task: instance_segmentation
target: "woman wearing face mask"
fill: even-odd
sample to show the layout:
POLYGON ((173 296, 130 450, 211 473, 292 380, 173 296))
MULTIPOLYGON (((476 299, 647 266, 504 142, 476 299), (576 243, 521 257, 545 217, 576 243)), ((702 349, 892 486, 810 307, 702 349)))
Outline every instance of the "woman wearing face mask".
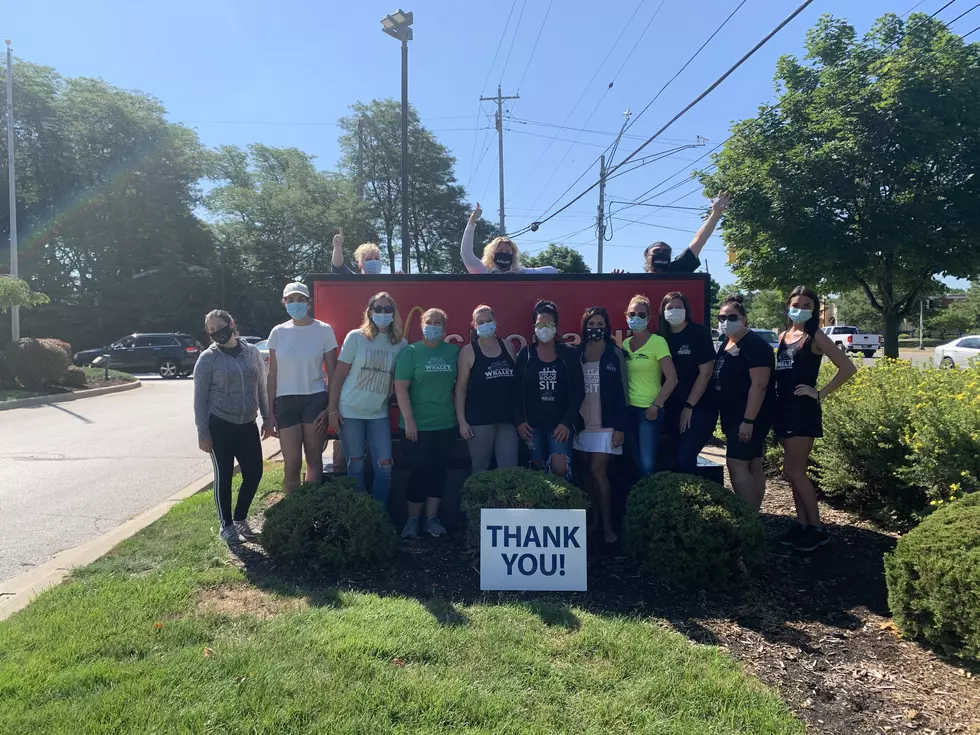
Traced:
POLYGON ((765 490, 765 478, 762 460, 770 426, 773 400, 772 377, 774 365, 774 354, 770 345, 748 328, 742 295, 736 294, 725 299, 719 311, 719 331, 724 335, 717 354, 714 370, 715 388, 720 407, 721 426, 727 441, 727 464, 734 491, 756 510, 760 509, 765 490))
POLYGON ((644 295, 636 295, 631 299, 626 313, 628 325, 633 335, 622 342, 627 362, 630 422, 637 463, 642 475, 656 471, 659 442, 664 419, 665 405, 678 383, 677 376, 667 343, 662 336, 649 332, 649 323, 652 310, 650 300, 644 295))
POLYGON ((422 529, 435 538, 447 533, 437 516, 445 486, 448 464, 457 435, 453 393, 457 372, 458 346, 444 341, 447 316, 443 310, 432 308, 422 314, 421 324, 424 339, 403 349, 397 360, 395 371, 395 391, 401 414, 401 435, 406 465, 410 472, 407 494, 409 518, 402 532, 402 538, 414 538, 422 529), (425 515, 424 526, 422 522, 423 505, 425 515))
POLYGON ((707 328, 690 320, 691 308, 685 296, 679 292, 667 293, 662 301, 658 331, 667 342, 679 383, 665 405, 666 430, 673 444, 678 472, 692 474, 696 472, 698 456, 710 438, 717 422, 717 408, 714 392, 708 390, 712 377, 715 358, 715 345, 707 328))
POLYGON ((373 243, 365 243, 359 246, 354 252, 354 259, 358 266, 359 270, 354 270, 345 264, 342 250, 344 241, 343 227, 333 238, 333 249, 331 265, 331 273, 362 274, 377 275, 383 273, 383 264, 379 247, 373 243))
POLYGON ((402 338, 401 321, 395 301, 386 291, 370 297, 361 326, 347 334, 340 351, 329 397, 329 427, 340 436, 347 462, 347 475, 357 481, 360 490, 364 491, 364 449, 366 439, 370 449, 374 472, 371 496, 386 507, 390 491, 392 468, 392 446, 388 412, 388 401, 393 389, 394 368, 397 356, 408 343, 402 338))
POLYGON ((220 537, 231 545, 254 539, 255 535, 247 521, 248 511, 263 473, 263 458, 256 416, 261 415, 263 424, 262 439, 271 436, 265 366, 257 348, 238 339, 233 319, 227 311, 215 310, 207 314, 204 326, 213 344, 201 353, 194 369, 194 409, 200 449, 211 456, 214 474, 213 492, 220 522, 220 537), (232 479, 237 458, 242 478, 236 506, 232 512, 232 479))
POLYGON ((312 318, 309 312, 309 290, 303 283, 295 282, 285 286, 282 302, 291 319, 274 327, 267 342, 269 350, 268 390, 270 403, 274 406, 273 427, 280 439, 284 464, 284 492, 289 493, 299 486, 303 456, 305 452, 307 482, 321 482, 323 473, 322 453, 328 426, 328 381, 332 383, 337 357, 337 342, 331 325, 312 318))
POLYGON ((492 457, 496 458, 496 468, 516 467, 518 460, 518 436, 513 421, 512 401, 515 358, 513 347, 498 337, 495 315, 490 306, 480 305, 473 312, 474 336, 470 343, 461 348, 458 359, 458 374, 455 398, 456 413, 461 437, 467 441, 474 473, 489 469, 492 457))
POLYGON ((851 378, 857 369, 852 361, 838 349, 826 334, 819 329, 819 300, 815 292, 804 286, 798 286, 791 293, 787 303, 787 329, 780 336, 775 373, 776 398, 774 416, 774 430, 784 447, 784 477, 792 486, 798 521, 789 531, 777 537, 779 542, 802 551, 812 551, 829 542, 829 536, 820 519, 816 492, 807 474, 809 459, 815 439, 822 436, 821 401, 851 378), (838 368, 835 377, 819 391, 816 386, 823 354, 838 368))
POLYGON ((622 446, 629 419, 626 403, 628 389, 625 357, 623 351, 611 340, 609 316, 605 308, 591 306, 583 315, 580 354, 584 375, 585 396, 580 408, 584 429, 575 436, 574 449, 588 454, 588 472, 584 479, 585 489, 596 502, 593 507, 597 509, 590 532, 601 523, 606 543, 615 543, 618 539, 612 525, 611 508, 611 488, 607 472, 610 456, 622 454, 622 446))
POLYGON ((571 468, 572 433, 580 419, 580 409, 585 396, 584 381, 580 357, 576 348, 555 341, 558 323, 558 307, 551 301, 539 300, 534 307, 533 315, 535 336, 533 342, 521 350, 516 361, 516 394, 515 421, 519 433, 530 449, 532 465, 539 469, 544 468, 556 476, 570 478, 571 468))
POLYGON ((520 254, 516 244, 506 236, 497 237, 486 246, 483 253, 482 260, 477 258, 474 251, 474 239, 477 223, 483 214, 478 202, 476 208, 472 213, 465 229, 461 243, 461 257, 468 272, 472 274, 503 273, 528 273, 555 274, 559 272, 553 266, 523 267, 520 262, 520 254))

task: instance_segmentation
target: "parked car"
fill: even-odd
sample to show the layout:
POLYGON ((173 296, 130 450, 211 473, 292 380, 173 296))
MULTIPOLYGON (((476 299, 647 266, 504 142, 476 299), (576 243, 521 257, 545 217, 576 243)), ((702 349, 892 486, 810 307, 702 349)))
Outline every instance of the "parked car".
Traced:
POLYGON ((972 335, 955 339, 948 343, 935 348, 935 363, 944 368, 967 367, 971 360, 980 359, 980 336, 972 335))
POLYGON ((261 342, 267 341, 264 338, 256 336, 239 336, 239 339, 249 344, 256 345, 261 342))
POLYGON ((255 344, 255 346, 259 351, 261 355, 267 370, 269 366, 269 355, 268 340, 263 340, 255 344))
POLYGON ((94 360, 104 354, 109 354, 111 368, 129 372, 158 372, 162 378, 170 379, 190 375, 201 352, 200 346, 190 335, 178 333, 136 333, 123 338, 105 347, 77 352, 73 357, 73 363, 77 366, 89 365, 94 360))
POLYGON ((881 336, 876 334, 864 334, 855 326, 829 326, 822 329, 842 351, 850 353, 861 352, 867 358, 872 358, 881 346, 881 336))
POLYGON ((752 328, 751 330, 764 339, 774 350, 778 349, 779 343, 778 335, 774 331, 760 328, 752 328))

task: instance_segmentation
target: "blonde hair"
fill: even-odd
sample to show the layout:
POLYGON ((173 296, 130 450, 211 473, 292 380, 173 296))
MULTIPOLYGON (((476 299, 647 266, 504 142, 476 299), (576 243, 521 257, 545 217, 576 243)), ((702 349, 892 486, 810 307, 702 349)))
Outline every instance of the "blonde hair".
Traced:
POLYGON ((353 256, 358 265, 362 265, 367 258, 368 255, 376 255, 380 261, 381 257, 381 253, 378 245, 374 243, 363 243, 355 249, 353 256))
POLYGON ((630 299, 629 304, 638 303, 647 305, 648 319, 652 314, 652 305, 650 299, 646 295, 642 294, 637 294, 630 299))
POLYGON ((444 326, 448 322, 448 318, 446 312, 439 308, 430 308, 422 313, 420 323, 424 326, 427 319, 431 316, 438 315, 442 317, 444 326))
POLYGON ((387 331, 390 344, 399 344, 403 337, 403 329, 397 304, 393 297, 387 292, 379 292, 370 298, 364 313, 363 321, 358 331, 368 339, 373 341, 380 332, 374 323, 372 317, 374 304, 382 298, 389 300, 393 308, 393 320, 387 331))
POLYGON ((481 304, 474 309, 472 316, 472 322, 475 327, 475 325, 477 316, 484 312, 489 312, 491 316, 495 319, 495 313, 491 306, 485 304, 481 304))
POLYGON ((513 253, 513 259, 510 271, 517 271, 521 268, 520 259, 520 252, 516 244, 509 237, 503 236, 498 236, 485 246, 481 262, 491 271, 498 268, 492 259, 502 244, 509 244, 513 253))

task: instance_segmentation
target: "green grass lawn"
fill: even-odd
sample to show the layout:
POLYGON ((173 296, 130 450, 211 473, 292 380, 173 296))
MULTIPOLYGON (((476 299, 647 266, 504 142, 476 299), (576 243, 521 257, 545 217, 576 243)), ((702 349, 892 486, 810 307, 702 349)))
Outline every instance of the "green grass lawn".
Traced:
POLYGON ((15 400, 43 395, 41 393, 18 389, 0 388, 0 401, 15 400))
MULTIPOLYGON (((85 373, 87 378, 102 380, 105 376, 105 372, 104 368, 86 367, 82 367, 85 373)), ((127 373, 110 369, 108 372, 110 380, 124 380, 129 382, 136 381, 135 377, 127 373)))
MULTIPOLYGON (((804 729, 775 694, 741 672, 721 649, 696 644, 652 620, 598 616, 575 608, 529 603, 454 605, 444 600, 421 601, 326 589, 314 601, 285 589, 281 597, 252 587, 215 536, 215 508, 209 492, 177 505, 167 516, 0 625, 0 718, 4 735, 43 733, 366 733, 654 733, 664 735, 803 733, 804 729)), ((268 471, 264 491, 281 486, 281 472, 268 471)))

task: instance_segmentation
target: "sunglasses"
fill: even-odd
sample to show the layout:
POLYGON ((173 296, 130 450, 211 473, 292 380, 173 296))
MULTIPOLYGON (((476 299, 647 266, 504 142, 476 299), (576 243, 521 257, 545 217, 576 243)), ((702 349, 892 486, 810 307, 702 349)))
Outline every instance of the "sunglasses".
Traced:
POLYGON ((727 315, 719 315, 719 321, 727 321, 733 323, 741 320, 741 315, 737 314, 731 314, 727 315))
POLYGON ((627 313, 627 316, 631 318, 647 318, 649 313, 645 312, 634 312, 632 311, 627 313))
POLYGON ((549 321, 545 322, 535 322, 535 328, 553 328, 556 326, 554 321, 549 321))
POLYGON ((390 306, 373 306, 373 313, 384 314, 394 314, 394 307, 390 306))

